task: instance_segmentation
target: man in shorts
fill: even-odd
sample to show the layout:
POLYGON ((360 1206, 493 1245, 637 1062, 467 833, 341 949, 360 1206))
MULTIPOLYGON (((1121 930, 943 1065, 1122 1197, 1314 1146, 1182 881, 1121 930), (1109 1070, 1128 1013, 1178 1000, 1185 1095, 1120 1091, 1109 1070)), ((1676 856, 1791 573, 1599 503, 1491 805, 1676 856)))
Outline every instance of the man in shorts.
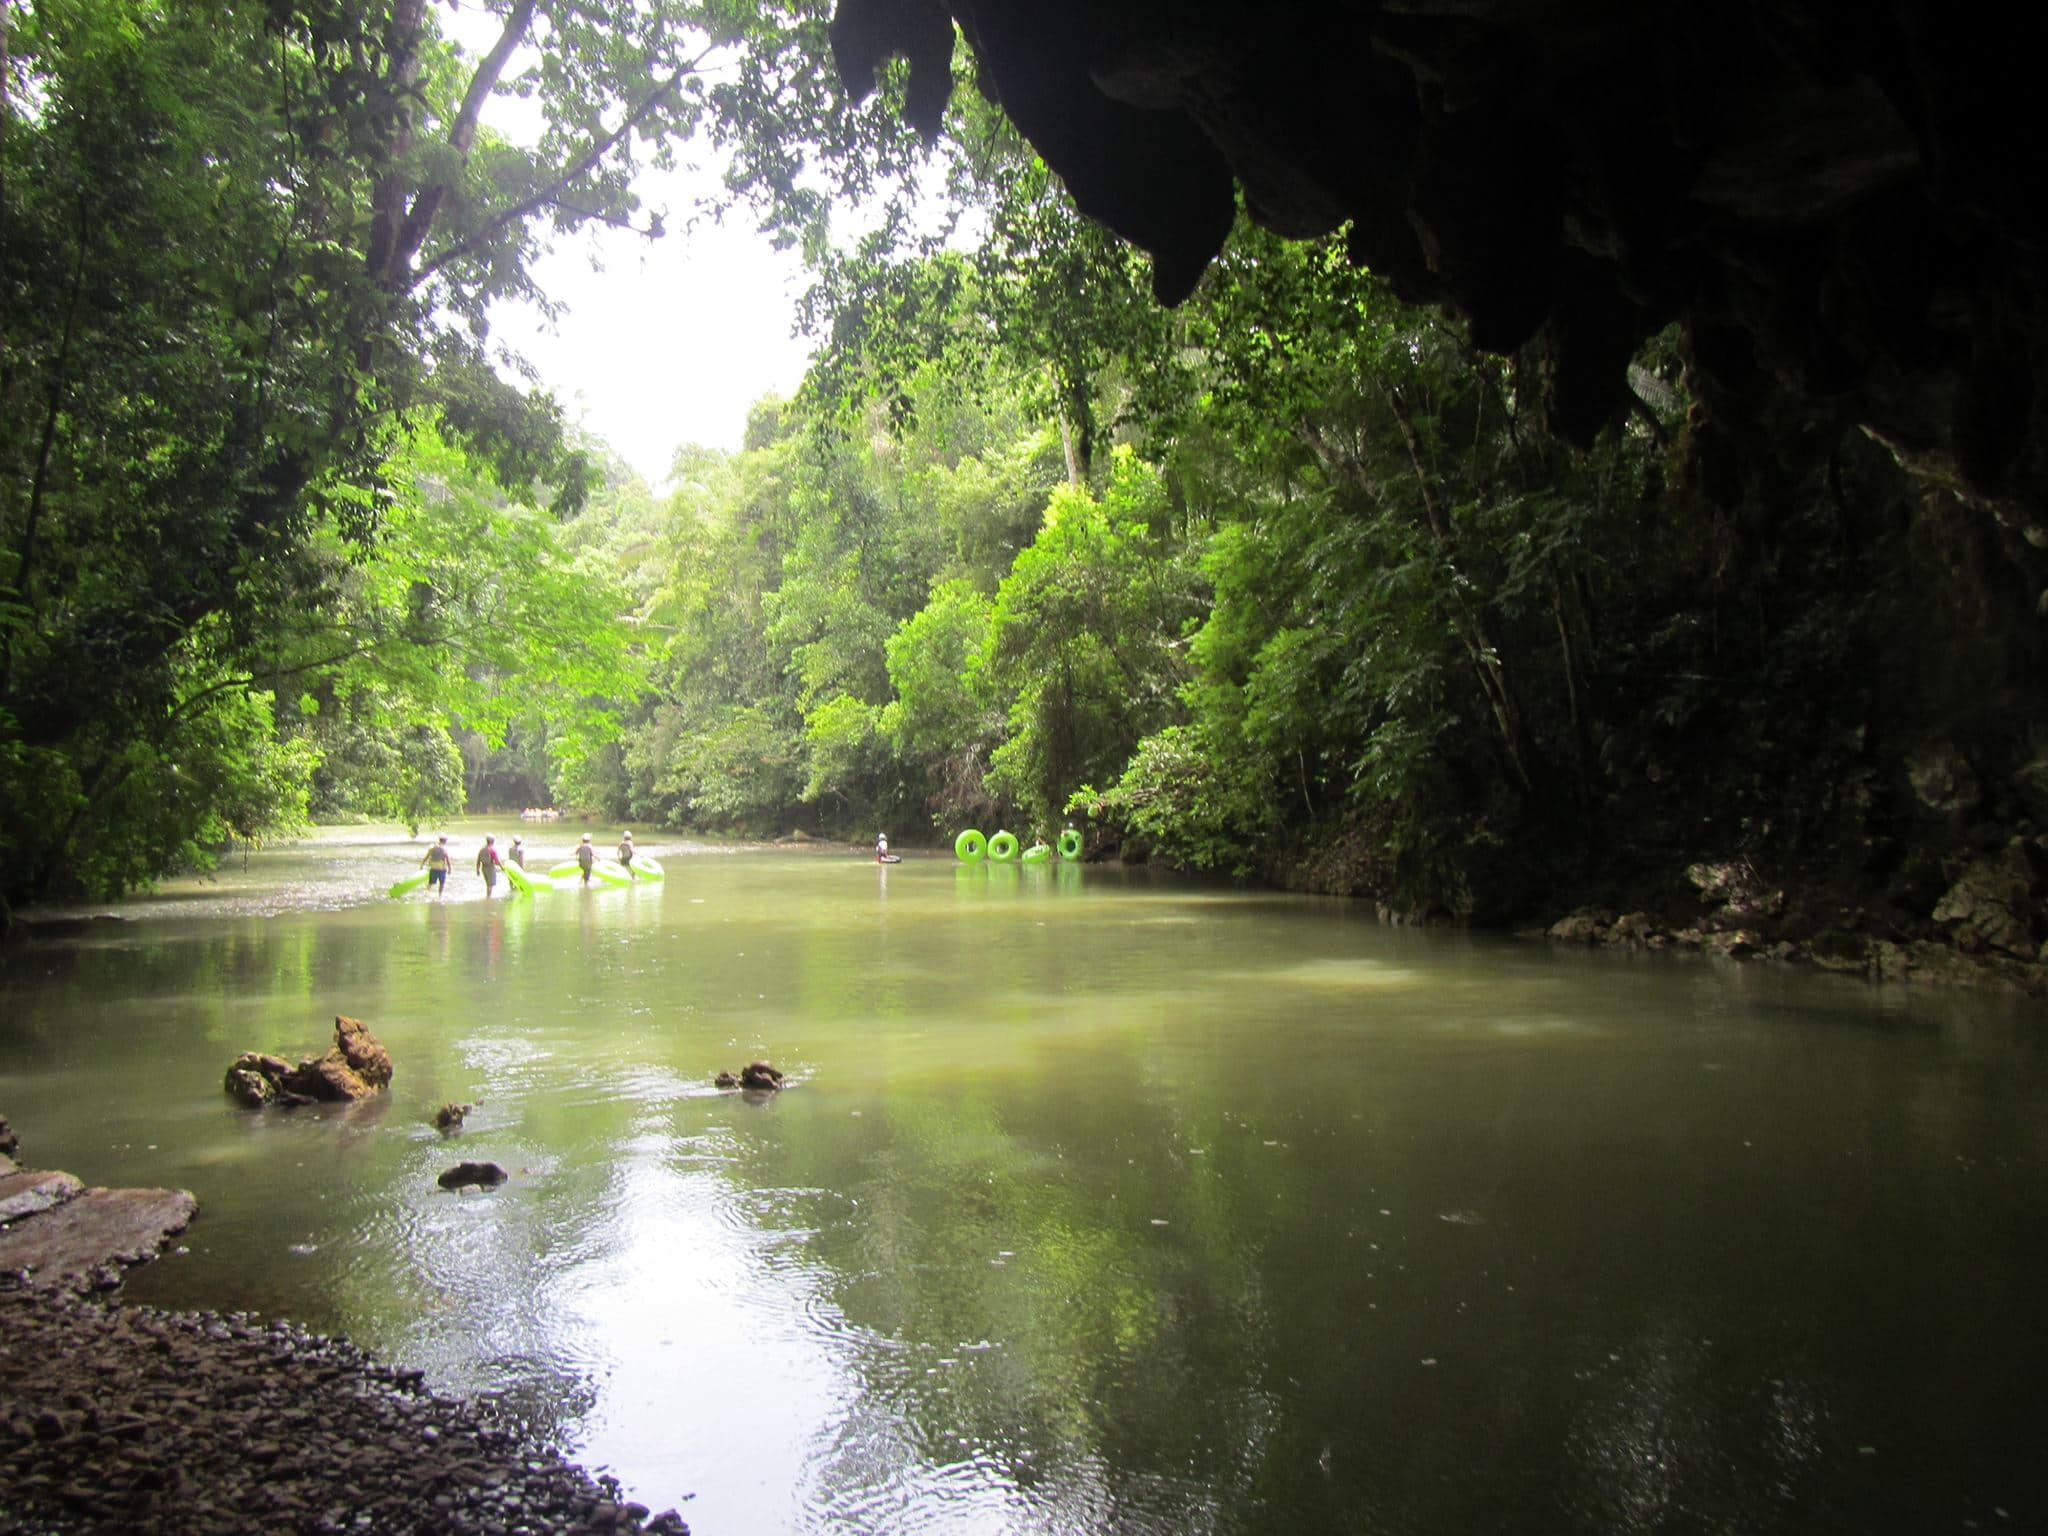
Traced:
POLYGON ((590 834, 584 833, 576 851, 575 858, 581 872, 581 884, 586 887, 590 884, 591 875, 596 857, 590 834))
POLYGON ((491 899, 502 862, 502 857, 495 845, 494 835, 487 835, 484 843, 477 853, 476 869, 482 876, 486 886, 486 900, 491 899))
POLYGON ((449 874, 452 868, 452 859, 448 849, 446 835, 441 835, 436 844, 428 849, 421 862, 428 872, 428 889, 434 893, 434 900, 444 899, 449 874))

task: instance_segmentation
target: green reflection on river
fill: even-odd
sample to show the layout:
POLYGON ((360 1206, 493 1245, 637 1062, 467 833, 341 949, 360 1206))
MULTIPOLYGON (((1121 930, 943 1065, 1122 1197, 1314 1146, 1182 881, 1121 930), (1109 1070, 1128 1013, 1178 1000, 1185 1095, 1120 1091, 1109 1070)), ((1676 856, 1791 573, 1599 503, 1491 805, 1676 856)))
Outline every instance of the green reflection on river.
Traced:
MULTIPOLYGON (((449 904, 369 899, 418 856, 395 835, 336 830, 123 909, 136 920, 31 939, 6 957, 0 1097, 34 1160, 101 1182, 181 1183, 203 1202, 188 1248, 130 1281, 138 1300, 278 1312, 349 1335, 450 1390, 492 1392, 656 1507, 679 1502, 697 1531, 1299 1531, 2020 1529, 2045 1522, 2037 1253, 2048 1247, 2048 1063, 2039 1008, 1868 987, 1830 977, 1385 929, 1351 906, 1071 868, 962 868, 935 856, 884 869, 842 852, 743 852, 648 840, 670 873, 664 887, 483 903, 461 874, 449 904), (349 1111, 246 1114, 219 1091, 236 1050, 323 1048, 335 1011, 369 1019, 398 1062, 392 1094, 349 1111), (760 1054, 789 1071, 792 1089, 765 1103, 711 1089, 712 1073, 760 1054), (459 1156, 495 1158, 516 1176, 492 1195, 444 1195, 433 1176, 459 1156), (456 1144, 427 1121, 444 1100, 478 1103, 456 1144)), ((574 834, 531 834, 552 855, 574 834)))

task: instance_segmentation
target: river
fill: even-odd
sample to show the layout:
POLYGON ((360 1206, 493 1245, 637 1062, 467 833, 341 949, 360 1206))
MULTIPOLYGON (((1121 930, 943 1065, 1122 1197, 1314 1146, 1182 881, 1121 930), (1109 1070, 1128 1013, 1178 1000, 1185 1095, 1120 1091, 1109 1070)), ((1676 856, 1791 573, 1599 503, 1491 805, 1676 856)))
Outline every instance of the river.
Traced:
MULTIPOLYGON (((1898 988, 1767 965, 1559 950, 1523 939, 1383 928, 1355 905, 1087 867, 964 867, 936 853, 885 868, 846 850, 740 850, 648 837, 669 872, 661 886, 486 902, 465 872, 444 904, 380 894, 421 852, 401 831, 331 828, 116 908, 120 916, 11 944, 0 973, 0 1099, 32 1166, 66 1167, 92 1183, 182 1185, 202 1203, 179 1251, 130 1278, 137 1301, 265 1312, 345 1334, 448 1392, 489 1395, 653 1508, 676 1505, 701 1536, 791 1532, 1780 1532, 2047 1529, 2048 1021, 2039 1005, 1898 988), (222 1070, 239 1050, 323 1051, 338 1012, 369 1021, 397 1062, 390 1093, 349 1109, 248 1112, 222 1094, 222 1070), (434 1176, 461 1157, 495 1159, 513 1174, 499 1191, 446 1194, 434 1176), (712 1076, 764 1056, 790 1076, 772 1099, 716 1091, 712 1076), (430 1119, 444 1101, 475 1102, 464 1133, 444 1141, 430 1119)), ((577 832, 548 826, 526 835, 561 858, 577 832)), ((453 828, 460 870, 485 824, 453 828)))

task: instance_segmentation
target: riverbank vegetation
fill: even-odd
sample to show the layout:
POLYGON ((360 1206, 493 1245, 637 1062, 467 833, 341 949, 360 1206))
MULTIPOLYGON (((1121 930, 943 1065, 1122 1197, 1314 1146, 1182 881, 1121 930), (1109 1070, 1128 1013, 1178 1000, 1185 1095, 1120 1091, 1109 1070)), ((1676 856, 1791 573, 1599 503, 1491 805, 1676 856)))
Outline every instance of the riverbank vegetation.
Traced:
POLYGON ((1155 304, 1145 262, 1088 222, 988 102, 958 90, 934 152, 823 88, 820 8, 726 20, 674 6, 674 31, 558 20, 553 127, 531 151, 478 130, 475 64, 352 6, 276 7, 220 28, 191 8, 78 1, 27 8, 9 64, 5 653, 0 655, 0 871, 8 898, 113 890, 315 813, 430 818, 461 802, 565 801, 618 818, 727 833, 943 839, 962 826, 1087 827, 1094 849, 1379 900, 1395 914, 1497 921, 1579 904, 1698 904, 1682 872, 1704 859, 1804 892, 1788 922, 1810 940, 1839 924, 1925 937, 1974 859, 2021 869, 1993 948, 2026 959, 2043 936, 2033 836, 2048 820, 2048 726, 2040 626, 2019 534, 1915 482, 1854 422, 1786 403, 1772 461, 1734 477, 1706 450, 1680 332, 1646 338, 1630 370, 1630 407, 1582 445, 1551 433, 1555 361, 1542 343, 1496 358, 1323 243, 1286 243, 1245 224, 1185 305, 1155 304), (479 319, 493 296, 520 291, 541 220, 635 219, 623 146, 700 129, 732 150, 734 195, 813 257, 816 364, 795 398, 756 404, 742 451, 685 450, 657 493, 491 370, 479 319), (863 235, 829 239, 826 191, 866 195, 863 235), (705 85, 688 49, 711 37, 732 70, 705 85), (944 183, 943 218, 912 218, 914 189, 944 183))

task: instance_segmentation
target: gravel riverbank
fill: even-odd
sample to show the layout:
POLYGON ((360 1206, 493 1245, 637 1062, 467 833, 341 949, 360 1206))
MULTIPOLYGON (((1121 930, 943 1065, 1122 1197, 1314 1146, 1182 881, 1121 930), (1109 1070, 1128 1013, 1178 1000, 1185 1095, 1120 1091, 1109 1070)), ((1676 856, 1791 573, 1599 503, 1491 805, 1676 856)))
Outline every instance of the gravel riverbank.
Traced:
POLYGON ((655 1515, 625 1499, 611 1479, 590 1474, 470 1405, 427 1392, 418 1373, 380 1366, 347 1342, 244 1314, 182 1314, 0 1283, 0 1536, 88 1532, 218 1533, 337 1532, 408 1533, 646 1533, 687 1536, 688 1526, 671 1510, 655 1515))

